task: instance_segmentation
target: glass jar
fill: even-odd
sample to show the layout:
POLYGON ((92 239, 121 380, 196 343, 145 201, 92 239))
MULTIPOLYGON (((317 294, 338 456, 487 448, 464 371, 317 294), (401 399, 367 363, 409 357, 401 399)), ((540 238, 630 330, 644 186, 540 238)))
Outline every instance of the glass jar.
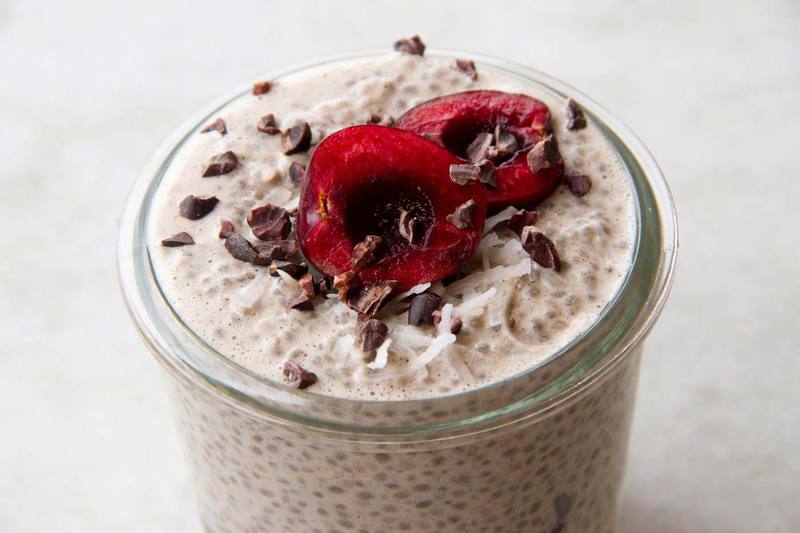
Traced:
MULTIPOLYGON (((630 176, 636 198, 636 235, 632 266, 619 291, 590 328, 559 351, 524 372, 497 383, 460 394, 430 399, 388 402, 333 398, 291 388, 258 376, 217 353, 183 323, 162 294, 152 269, 146 237, 152 198, 164 174, 185 140, 225 105, 248 91, 250 84, 197 115, 170 138, 136 182, 120 223, 119 278, 130 314, 148 348, 167 371, 176 416, 195 483, 202 523, 208 531, 442 531, 614 531, 643 342, 667 298, 677 251, 677 225, 669 190, 652 156, 629 129, 585 95, 544 74, 507 61, 457 52, 429 50, 431 56, 474 58, 479 69, 493 70, 561 98, 574 97, 617 151, 630 176)), ((304 69, 383 52, 363 52, 292 67, 265 77, 273 80, 304 69)))

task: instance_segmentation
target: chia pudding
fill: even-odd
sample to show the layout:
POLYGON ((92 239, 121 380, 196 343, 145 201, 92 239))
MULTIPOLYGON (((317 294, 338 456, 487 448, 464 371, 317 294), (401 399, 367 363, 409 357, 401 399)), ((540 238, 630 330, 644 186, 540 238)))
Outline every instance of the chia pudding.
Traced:
POLYGON ((281 410, 269 413, 227 393, 215 380, 196 380, 180 365, 170 365, 177 418, 192 467, 204 528, 215 531, 614 531, 640 356, 638 345, 591 387, 535 416, 517 415, 514 406, 545 391, 598 347, 584 337, 616 299, 630 271, 637 242, 637 198, 627 166, 601 127, 574 101, 503 70, 444 55, 425 55, 421 40, 401 40, 394 52, 325 63, 259 82, 211 114, 184 139, 166 166, 152 196, 145 238, 155 280, 171 312, 220 360, 225 372, 245 373, 253 383, 273 383, 252 396, 281 410), (466 134, 438 133, 425 114, 457 108, 458 98, 480 107, 494 97, 503 119, 481 127, 459 122, 466 134), (439 180, 442 198, 431 196, 428 212, 400 198, 412 193, 374 179, 397 161, 414 171, 410 180, 439 180), (508 200, 514 164, 526 179, 551 180, 552 186, 524 190, 526 201, 508 200), (315 231, 315 225, 336 215, 338 197, 349 208, 341 247, 334 230, 315 231), (546 118, 530 132, 515 126, 515 105, 529 105, 546 118), (370 188, 345 196, 339 185, 366 166, 370 188), (390 257, 396 251, 429 247, 447 237, 443 254, 390 257), (341 167, 347 173, 323 184, 330 169, 341 167), (365 222, 370 227, 355 236, 351 227, 365 222), (440 218, 438 202, 451 203, 440 218))

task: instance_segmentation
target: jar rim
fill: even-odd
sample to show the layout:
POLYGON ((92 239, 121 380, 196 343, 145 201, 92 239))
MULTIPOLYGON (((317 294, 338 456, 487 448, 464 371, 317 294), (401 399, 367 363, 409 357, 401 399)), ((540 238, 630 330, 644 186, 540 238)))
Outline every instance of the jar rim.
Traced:
MULTIPOLYGON (((606 135, 625 165, 634 186, 637 213, 634 252, 626 277, 615 295, 590 327, 543 361, 505 379, 459 393, 434 398, 401 400, 372 400, 340 398, 294 389, 243 368, 212 348, 186 325, 164 295, 153 272, 146 240, 147 217, 151 201, 161 177, 187 138, 212 116, 251 89, 251 81, 198 112, 167 139, 136 180, 122 214, 117 252, 119 281, 129 313, 149 350, 172 372, 216 391, 224 399, 261 416, 290 425, 315 427, 321 430, 378 436, 399 436, 471 432, 524 417, 543 416, 596 385, 643 341, 661 313, 671 286, 678 249, 677 219, 670 190, 654 158, 633 131, 589 97, 553 77, 518 63, 479 54, 443 49, 427 49, 427 55, 450 58, 471 57, 480 68, 503 72, 512 78, 547 89, 561 98, 572 97, 579 101, 589 117, 606 135), (544 386, 529 390, 523 387, 524 393, 475 413, 462 409, 493 388, 519 389, 523 381, 554 361, 567 359, 569 353, 576 362, 544 386), (380 414, 400 409, 411 414, 421 410, 430 413, 453 411, 452 415, 394 425, 380 423, 380 414)), ((351 52, 284 67, 259 78, 273 80, 297 72, 334 63, 387 53, 383 49, 351 52)))

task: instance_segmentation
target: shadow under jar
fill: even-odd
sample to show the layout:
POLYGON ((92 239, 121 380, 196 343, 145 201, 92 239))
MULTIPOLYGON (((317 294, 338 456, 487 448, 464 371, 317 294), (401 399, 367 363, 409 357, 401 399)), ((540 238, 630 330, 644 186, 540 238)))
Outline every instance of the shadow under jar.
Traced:
MULTIPOLYGON (((154 274, 146 237, 152 199, 165 171, 186 138, 212 117, 230 98, 204 112, 173 136, 137 181, 122 217, 119 247, 119 276, 129 311, 146 345, 167 371, 178 426, 191 467, 203 526, 210 532, 302 531, 307 532, 364 531, 539 531, 610 532, 616 528, 619 489, 623 475, 643 341, 660 313, 670 287, 677 248, 676 222, 670 194, 655 161, 632 132, 594 102, 563 83, 525 67, 501 60, 468 54, 431 50, 433 56, 476 58, 479 69, 492 69, 562 97, 575 97, 615 149, 629 174, 636 203, 636 233, 631 267, 619 291, 594 324, 560 350, 524 372, 484 387, 444 397, 390 402, 342 399, 290 388, 257 375, 223 357, 204 342, 179 318, 163 295, 154 274)), ((269 76, 269 80, 318 65, 371 55, 362 53, 292 68, 269 76)))

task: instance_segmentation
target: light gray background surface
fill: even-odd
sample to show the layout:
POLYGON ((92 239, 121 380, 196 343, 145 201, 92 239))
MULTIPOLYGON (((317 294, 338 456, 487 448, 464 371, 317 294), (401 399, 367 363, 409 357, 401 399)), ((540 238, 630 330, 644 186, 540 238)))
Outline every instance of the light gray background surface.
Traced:
POLYGON ((115 222, 132 179, 164 137, 202 105, 261 72, 320 55, 391 44, 393 38, 419 32, 431 46, 470 49, 527 63, 581 88, 616 113, 637 131, 654 153, 673 187, 681 225, 682 245, 673 297, 648 344, 622 505, 623 532, 787 532, 800 530, 800 319, 798 211, 800 202, 800 4, 796 2, 593 2, 352 2, 41 2, 1 0, 0 5, 0 391, 0 532, 198 532, 187 480, 158 367, 140 344, 125 314, 114 276, 115 222))

